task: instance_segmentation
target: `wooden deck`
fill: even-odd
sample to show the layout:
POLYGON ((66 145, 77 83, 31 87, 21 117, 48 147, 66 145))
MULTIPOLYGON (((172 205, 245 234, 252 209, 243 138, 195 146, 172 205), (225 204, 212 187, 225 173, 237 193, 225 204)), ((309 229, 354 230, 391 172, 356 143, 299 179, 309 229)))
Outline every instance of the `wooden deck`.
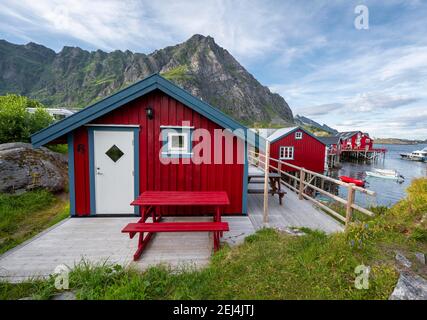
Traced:
MULTIPOLYGON (((125 266, 130 265, 142 269, 159 264, 166 264, 174 268, 187 267, 202 267, 209 263, 212 252, 212 235, 206 232, 159 233, 155 235, 148 245, 140 260, 133 262, 132 258, 137 246, 137 239, 129 239, 128 235, 121 233, 121 229, 128 223, 136 222, 138 218, 104 217, 100 218, 69 218, 44 231, 40 234, 0 256, 0 281, 18 282, 32 278, 46 277, 53 273, 57 265, 64 264, 71 268, 83 260, 95 264, 106 262, 125 266)), ((223 217, 223 221, 227 221, 230 226, 230 231, 224 233, 222 240, 232 246, 241 243, 245 237, 255 232, 250 220, 247 216, 235 216, 231 217, 223 217)), ((212 221, 211 217, 167 217, 166 221, 212 221)))
POLYGON ((322 212, 317 209, 307 200, 299 200, 296 194, 289 190, 286 189, 287 193, 284 197, 282 205, 279 205, 279 200, 277 195, 273 196, 269 195, 269 222, 264 226, 263 219, 263 194, 248 194, 248 215, 255 229, 259 229, 263 227, 273 227, 279 229, 284 229, 288 227, 306 227, 312 229, 321 230, 327 233, 337 232, 343 230, 343 225, 325 213, 322 212))
MULTIPOLYGON (((282 187, 287 193, 283 199, 283 205, 279 205, 279 199, 277 195, 269 195, 269 201, 268 205, 269 211, 269 223, 264 226, 263 219, 263 194, 248 194, 248 215, 252 223, 257 230, 265 226, 279 229, 283 229, 289 227, 306 227, 312 229, 321 230, 329 233, 343 231, 343 225, 332 217, 316 208, 307 200, 299 200, 297 195, 293 191, 283 186, 282 187)), ((258 168, 250 165, 249 170, 251 173, 257 172, 263 172, 258 168)))

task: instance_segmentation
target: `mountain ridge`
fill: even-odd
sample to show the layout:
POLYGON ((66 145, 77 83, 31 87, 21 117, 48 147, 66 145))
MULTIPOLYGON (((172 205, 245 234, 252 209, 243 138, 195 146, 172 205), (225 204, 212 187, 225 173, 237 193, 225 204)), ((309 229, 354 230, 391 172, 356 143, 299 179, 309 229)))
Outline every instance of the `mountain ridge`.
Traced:
POLYGON ((297 114, 294 118, 295 123, 301 125, 309 126, 313 127, 322 131, 324 131, 332 135, 334 135, 338 133, 338 130, 332 128, 325 124, 321 124, 313 120, 301 115, 297 114))
POLYGON ((217 45, 211 36, 193 35, 187 41, 160 49, 148 54, 117 50, 108 53, 101 50, 89 51, 76 47, 65 46, 58 53, 42 45, 31 42, 24 45, 16 45, 0 39, 0 67, 3 71, 0 75, 0 94, 13 93, 25 95, 39 100, 47 106, 73 108, 86 106, 154 73, 158 73, 229 115, 245 124, 272 124, 279 125, 293 123, 293 114, 285 99, 257 81, 227 50, 217 45))

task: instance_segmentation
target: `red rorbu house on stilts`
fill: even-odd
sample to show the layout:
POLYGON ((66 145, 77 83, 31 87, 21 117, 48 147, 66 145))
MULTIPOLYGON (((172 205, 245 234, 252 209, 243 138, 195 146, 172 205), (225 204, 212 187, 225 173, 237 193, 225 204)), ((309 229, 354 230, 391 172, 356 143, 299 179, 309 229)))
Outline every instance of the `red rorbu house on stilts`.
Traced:
MULTIPOLYGON (((327 145, 314 135, 301 127, 297 126, 297 127, 274 129, 252 129, 262 137, 266 139, 270 142, 270 157, 300 167, 319 173, 323 173, 327 167, 327 145)), ((283 165, 281 169, 290 172, 298 171, 297 169, 283 165)), ((277 162, 271 161, 271 165, 277 166, 277 162)))
MULTIPOLYGON (((221 112, 160 76, 156 73, 66 118, 35 134, 31 138, 33 146, 37 147, 50 143, 68 142, 69 170, 70 211, 72 216, 90 216, 139 214, 139 209, 130 205, 131 201, 145 191, 227 191, 230 204, 224 208, 224 214, 247 214, 246 202, 248 165, 246 152, 247 144, 256 142, 249 141, 254 135, 247 135, 248 129, 221 112), (198 144, 203 142, 198 133, 199 128, 213 136, 216 129, 224 132, 224 136, 214 142, 197 155, 205 158, 203 163, 188 161, 196 156, 198 144), (231 151, 232 159, 224 160, 224 155, 231 151), (213 158, 223 158, 218 162, 213 158)), ((165 208, 163 215, 186 214, 179 208, 165 208)))
POLYGON ((352 131, 348 132, 340 132, 334 136, 341 138, 341 150, 342 158, 349 159, 357 159, 374 160, 378 158, 378 156, 385 154, 387 150, 383 148, 373 148, 374 140, 370 137, 368 133, 364 133, 360 131, 352 131))
POLYGON ((339 133, 335 136, 341 138, 341 149, 344 150, 364 150, 362 151, 374 149, 373 148, 373 139, 371 138, 370 137, 368 133, 364 133, 360 131, 352 131, 348 132, 343 132, 339 133))

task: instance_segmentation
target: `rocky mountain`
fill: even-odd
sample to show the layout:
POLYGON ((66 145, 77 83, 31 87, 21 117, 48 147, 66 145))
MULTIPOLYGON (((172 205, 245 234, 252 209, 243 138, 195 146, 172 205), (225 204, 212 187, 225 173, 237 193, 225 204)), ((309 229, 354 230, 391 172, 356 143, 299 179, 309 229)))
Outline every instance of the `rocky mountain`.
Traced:
POLYGON ((330 134, 335 134, 339 132, 337 130, 330 127, 325 124, 322 125, 315 121, 304 116, 299 115, 297 114, 294 119, 295 123, 299 125, 306 126, 307 126, 324 131, 330 134))
POLYGON ((53 107, 81 108, 153 73, 159 73, 204 100, 245 124, 278 125, 294 122, 292 112, 285 100, 279 95, 271 92, 268 88, 262 85, 226 50, 217 45, 211 36, 194 35, 186 42, 147 54, 118 51, 107 53, 100 50, 89 52, 77 47, 65 47, 58 53, 41 45, 30 43, 23 45, 16 45, 0 39, 0 94, 13 93, 25 95, 39 100, 46 105, 53 107))

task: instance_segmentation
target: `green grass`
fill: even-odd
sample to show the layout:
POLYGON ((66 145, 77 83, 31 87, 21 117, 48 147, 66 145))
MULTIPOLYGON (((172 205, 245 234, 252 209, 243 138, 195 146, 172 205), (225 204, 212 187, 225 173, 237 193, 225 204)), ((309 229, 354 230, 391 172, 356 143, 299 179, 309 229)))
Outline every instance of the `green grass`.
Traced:
POLYGON ((161 74, 162 76, 171 81, 183 81, 191 79, 191 77, 188 73, 188 66, 186 65, 180 65, 165 72, 161 74))
MULTIPOLYGON (((408 191, 408 197, 390 209, 384 209, 382 213, 371 220, 352 224, 347 232, 328 235, 321 232, 302 229, 307 235, 296 237, 270 229, 264 229, 246 238, 244 244, 233 248, 225 247, 215 254, 206 268, 199 270, 184 269, 174 273, 162 266, 153 267, 142 273, 134 269, 106 264, 93 265, 83 262, 74 268, 70 275, 70 289, 76 292, 78 299, 387 299, 395 286, 398 276, 394 260, 395 250, 400 250, 410 259, 414 261, 414 251, 427 252, 427 240, 425 236, 427 208, 427 179, 419 179, 412 184, 408 191), (371 267, 368 290, 355 289, 355 267, 362 264, 371 267)), ((14 299, 26 296, 42 299, 48 298, 56 292, 51 279, 43 282, 34 281, 15 285, 0 283, 0 299, 14 299)))
POLYGON ((66 144, 55 144, 54 145, 50 145, 46 146, 52 151, 63 154, 67 154, 68 152, 68 145, 66 144))
POLYGON ((63 219, 69 215, 69 206, 67 201, 53 195, 47 191, 41 190, 28 192, 18 195, 0 194, 0 254, 3 253, 63 219))

